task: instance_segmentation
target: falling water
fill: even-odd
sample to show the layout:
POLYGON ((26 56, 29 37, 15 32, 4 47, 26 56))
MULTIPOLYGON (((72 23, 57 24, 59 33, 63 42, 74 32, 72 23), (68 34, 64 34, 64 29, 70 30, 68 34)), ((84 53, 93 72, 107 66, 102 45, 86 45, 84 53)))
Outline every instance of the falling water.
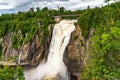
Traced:
POLYGON ((21 64, 21 59, 23 52, 22 50, 24 43, 23 43, 22 47, 21 47, 19 55, 17 60, 17 64, 21 64))
POLYGON ((23 52, 22 51, 21 49, 20 52, 18 59, 18 62, 16 63, 20 64, 21 62, 21 57, 23 52))
POLYGON ((49 78, 53 77, 52 78, 56 76, 58 73, 62 78, 64 80, 69 80, 68 74, 67 73, 67 69, 63 61, 63 55, 66 47, 69 43, 71 34, 74 30, 75 28, 74 22, 76 22, 76 20, 64 20, 60 21, 60 23, 56 24, 53 31, 52 39, 50 44, 48 57, 47 62, 43 64, 39 64, 37 67, 37 68, 27 71, 25 71, 25 76, 26 80, 42 80, 44 76, 45 77, 49 77, 47 78, 51 77, 49 78))

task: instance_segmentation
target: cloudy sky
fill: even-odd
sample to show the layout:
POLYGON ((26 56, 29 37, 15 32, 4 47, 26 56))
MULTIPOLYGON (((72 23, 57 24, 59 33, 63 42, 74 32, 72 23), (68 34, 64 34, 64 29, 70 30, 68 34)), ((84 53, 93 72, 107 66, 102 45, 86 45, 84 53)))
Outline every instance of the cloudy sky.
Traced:
POLYGON ((32 7, 37 8, 35 7, 39 7, 42 8, 47 7, 51 9, 57 9, 58 6, 63 7, 65 7, 65 9, 70 10, 83 9, 87 7, 89 5, 90 7, 101 6, 101 4, 105 5, 104 0, 0 0, 0 14, 7 13, 14 13, 18 11, 25 11, 32 7))

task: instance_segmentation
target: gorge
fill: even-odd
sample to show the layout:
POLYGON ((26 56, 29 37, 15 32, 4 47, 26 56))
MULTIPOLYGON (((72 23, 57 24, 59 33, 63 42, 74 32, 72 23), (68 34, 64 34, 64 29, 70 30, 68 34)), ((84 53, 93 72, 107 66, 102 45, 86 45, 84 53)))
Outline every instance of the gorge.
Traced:
POLYGON ((63 20, 61 21, 59 22, 61 23, 55 24, 55 26, 53 30, 52 39, 50 43, 48 56, 47 58, 47 62, 45 63, 40 63, 35 69, 31 70, 25 71, 25 76, 26 80, 45 80, 43 79, 47 80, 47 79, 49 80, 49 78, 56 78, 57 74, 58 75, 62 78, 59 79, 59 78, 55 80, 69 80, 67 69, 66 65, 64 64, 63 59, 64 52, 66 48, 66 47, 69 43, 72 31, 73 32, 75 28, 75 27, 74 23, 78 21, 76 20, 63 20))
MULTIPOLYGON (((11 32, 2 38, 1 37, 2 45, 2 49, 3 47, 2 53, 3 51, 2 59, 2 63, 7 64, 11 66, 17 65, 21 65, 23 68, 23 69, 25 76, 25 80, 52 80, 75 80, 73 79, 71 79, 71 76, 75 77, 75 78, 79 77, 80 69, 82 70, 84 65, 84 54, 86 49, 86 45, 82 45, 84 44, 84 39, 81 34, 82 34, 82 32, 79 26, 80 25, 76 25, 77 21, 77 19, 71 19, 73 20, 67 19, 62 19, 61 21, 54 24, 50 24, 48 27, 49 34, 45 42, 45 46, 43 43, 41 38, 40 38, 43 34, 41 27, 39 29, 37 33, 33 35, 31 40, 29 43, 25 44, 24 43, 17 49, 13 48, 12 45, 12 35, 15 34, 11 32), (9 58, 13 58, 12 59, 8 60, 9 58), (77 68, 74 68, 75 67, 77 68)), ((20 35, 21 35, 21 31, 18 31, 17 37, 18 36, 22 38, 20 35)), ((78 79, 75 79, 76 80, 78 79)))
POLYGON ((23 12, 19 12, 15 14, 2 14, 0 17, 0 80, 57 80, 120 80, 120 1, 116 0, 117 2, 109 4, 109 0, 104 0, 109 5, 97 7, 91 9, 88 5, 88 8, 83 10, 74 10, 76 11, 69 10, 65 10, 64 7, 60 7, 57 11, 56 9, 51 10, 46 7, 42 9, 38 7, 35 11, 33 7, 29 11, 23 12))

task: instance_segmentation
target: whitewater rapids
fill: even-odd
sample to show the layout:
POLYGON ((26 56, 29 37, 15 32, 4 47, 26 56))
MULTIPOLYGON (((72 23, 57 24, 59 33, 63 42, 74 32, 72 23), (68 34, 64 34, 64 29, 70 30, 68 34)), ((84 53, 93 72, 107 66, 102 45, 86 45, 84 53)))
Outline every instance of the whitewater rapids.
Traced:
POLYGON ((45 63, 40 64, 34 69, 27 71, 23 72, 25 73, 25 80, 43 80, 44 76, 45 77, 49 78, 47 79, 55 77, 58 73, 62 78, 64 80, 69 80, 67 69, 67 68, 64 63, 63 60, 64 50, 65 52, 66 47, 69 43, 71 35, 71 33, 75 30, 75 26, 74 23, 78 21, 76 20, 62 20, 57 24, 55 24, 52 35, 52 39, 50 43, 49 51, 47 59, 47 62, 45 63))

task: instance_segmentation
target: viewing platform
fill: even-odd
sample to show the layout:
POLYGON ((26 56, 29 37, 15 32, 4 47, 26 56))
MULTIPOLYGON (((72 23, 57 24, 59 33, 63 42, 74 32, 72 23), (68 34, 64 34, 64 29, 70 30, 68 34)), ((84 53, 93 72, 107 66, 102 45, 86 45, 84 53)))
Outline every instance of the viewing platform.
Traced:
POLYGON ((68 17, 72 16, 70 17, 80 16, 80 14, 74 14, 72 15, 63 15, 55 16, 51 16, 55 19, 53 20, 58 23, 58 21, 59 23, 62 18, 63 17, 68 17))

